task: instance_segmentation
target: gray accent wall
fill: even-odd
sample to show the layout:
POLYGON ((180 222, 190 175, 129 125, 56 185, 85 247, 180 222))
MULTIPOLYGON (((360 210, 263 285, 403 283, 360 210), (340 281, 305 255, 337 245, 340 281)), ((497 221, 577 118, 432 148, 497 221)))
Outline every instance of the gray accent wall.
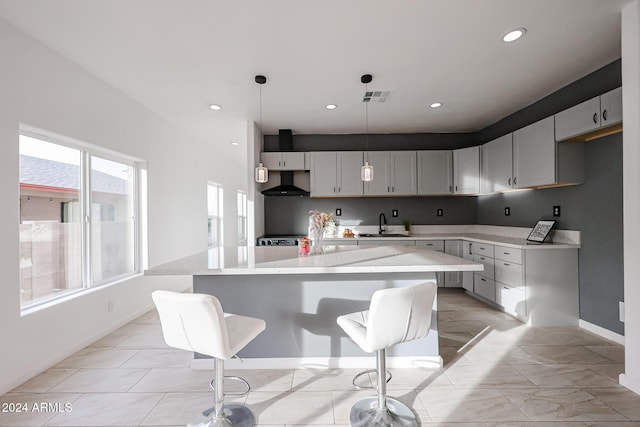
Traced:
MULTIPOLYGON (((580 230, 582 234, 582 247, 579 253, 580 295, 580 319, 620 334, 624 334, 624 325, 618 319, 618 302, 623 300, 622 158, 622 133, 586 142, 586 177, 583 185, 471 197, 352 198, 333 199, 265 197, 265 234, 306 234, 308 210, 316 209, 332 213, 337 207, 342 209, 341 223, 371 225, 378 224, 378 215, 383 211, 391 224, 401 224, 402 219, 409 219, 415 224, 476 224, 531 227, 538 219, 557 219, 559 228, 580 230), (561 206, 561 217, 552 218, 552 206, 561 206), (399 218, 391 218, 391 209, 399 209, 399 218), (437 208, 444 208, 444 217, 436 217, 437 208), (507 206, 511 208, 511 216, 505 216, 503 209, 507 206)), ((536 102, 475 133, 455 134, 369 135, 369 150, 381 150, 455 149, 482 144, 620 86, 621 82, 621 61, 617 60, 536 102)), ((294 151, 365 150, 365 135, 294 135, 294 151)), ((277 151, 277 136, 265 136, 266 151, 277 151)))
POLYGON ((307 234, 308 213, 311 209, 329 213, 338 208, 342 209, 342 215, 335 218, 344 226, 363 225, 378 225, 380 213, 384 213, 390 225, 401 225, 403 219, 408 219, 414 224, 472 224, 476 222, 477 214, 477 205, 475 195, 470 197, 403 197, 385 198, 381 197, 369 198, 319 198, 297 197, 265 197, 265 214, 266 234, 272 235, 307 234), (438 217, 436 211, 443 208, 444 216, 438 217), (391 213, 394 209, 398 210, 398 217, 393 218, 391 213))

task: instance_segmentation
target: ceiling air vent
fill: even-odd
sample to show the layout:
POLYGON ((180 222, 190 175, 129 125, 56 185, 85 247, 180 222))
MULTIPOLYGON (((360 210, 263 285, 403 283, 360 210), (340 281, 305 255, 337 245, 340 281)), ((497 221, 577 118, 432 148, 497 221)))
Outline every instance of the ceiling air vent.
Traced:
POLYGON ((367 91, 364 96, 362 100, 364 102, 372 102, 383 103, 387 101, 391 94, 391 91, 367 91))

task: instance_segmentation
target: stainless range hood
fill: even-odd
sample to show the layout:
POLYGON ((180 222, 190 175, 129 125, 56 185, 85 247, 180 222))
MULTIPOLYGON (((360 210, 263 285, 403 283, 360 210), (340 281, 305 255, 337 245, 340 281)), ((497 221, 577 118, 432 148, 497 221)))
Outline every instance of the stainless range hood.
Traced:
MULTIPOLYGON (((309 196, 309 192, 294 185, 294 171, 280 171, 280 177, 281 181, 280 185, 262 191, 262 194, 266 196, 298 196, 300 197, 309 196)), ((293 151, 293 144, 292 131, 289 129, 279 129, 278 150, 280 152, 288 152, 293 151)))

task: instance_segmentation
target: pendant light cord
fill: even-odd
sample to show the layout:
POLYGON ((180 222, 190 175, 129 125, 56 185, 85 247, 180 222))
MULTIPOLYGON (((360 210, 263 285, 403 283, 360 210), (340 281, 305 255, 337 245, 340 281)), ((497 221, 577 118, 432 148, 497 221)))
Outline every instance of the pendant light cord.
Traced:
POLYGON ((369 141, 368 130, 368 105, 370 101, 368 99, 367 101, 368 87, 368 83, 365 83, 365 136, 367 155, 367 161, 368 163, 369 149, 368 150, 369 146, 368 139, 369 141))

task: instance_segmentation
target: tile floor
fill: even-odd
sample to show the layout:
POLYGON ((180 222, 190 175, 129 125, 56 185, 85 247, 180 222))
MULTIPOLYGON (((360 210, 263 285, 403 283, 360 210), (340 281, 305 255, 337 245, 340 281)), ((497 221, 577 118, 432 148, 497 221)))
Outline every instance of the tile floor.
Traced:
MULTIPOLYGON (((624 356, 623 347, 576 328, 531 328, 459 291, 440 291, 438 313, 441 353, 446 363, 442 370, 394 369, 388 393, 414 408, 423 426, 492 427, 587 427, 640 426, 640 397, 618 385, 616 376, 623 370, 624 356)), ((189 370, 191 354, 167 348, 162 338, 157 313, 151 311, 0 398, 2 410, 13 404, 14 413, 0 412, 0 426, 184 426, 199 411, 212 405, 212 393, 208 391, 209 372, 189 370), (26 405, 27 412, 15 413, 15 404, 26 405), (50 405, 38 411, 42 402, 50 405)), ((350 405, 371 392, 353 390, 350 382, 355 370, 300 370, 252 370, 240 372, 252 385, 251 393, 241 400, 251 408, 260 426, 347 426, 350 405)))

